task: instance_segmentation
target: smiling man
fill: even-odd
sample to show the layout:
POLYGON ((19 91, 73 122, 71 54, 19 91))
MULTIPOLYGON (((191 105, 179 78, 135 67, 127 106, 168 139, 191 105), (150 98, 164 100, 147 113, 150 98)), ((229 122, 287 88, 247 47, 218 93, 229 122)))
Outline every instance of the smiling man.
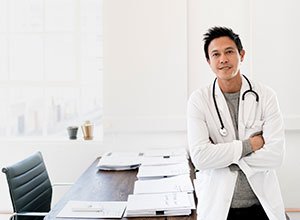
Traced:
POLYGON ((199 186, 197 212, 199 220, 283 220, 287 219, 275 170, 282 164, 285 151, 285 144, 283 122, 276 96, 273 90, 261 84, 251 81, 245 76, 241 74, 240 66, 244 59, 245 53, 239 36, 230 29, 223 27, 212 27, 204 36, 204 50, 207 61, 216 77, 213 83, 208 87, 196 90, 191 96, 188 103, 188 140, 191 159, 196 169, 198 169, 197 177, 199 186))

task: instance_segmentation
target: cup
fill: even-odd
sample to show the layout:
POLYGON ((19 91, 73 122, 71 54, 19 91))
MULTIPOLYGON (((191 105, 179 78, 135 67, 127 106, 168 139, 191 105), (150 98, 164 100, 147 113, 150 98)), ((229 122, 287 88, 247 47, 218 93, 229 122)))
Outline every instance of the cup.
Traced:
POLYGON ((83 134, 84 140, 92 140, 93 138, 93 124, 92 124, 88 121, 86 121, 81 127, 83 134))
POLYGON ((68 136, 69 134, 69 139, 73 140, 76 139, 77 139, 77 137, 78 127, 76 126, 69 126, 68 128, 67 126, 68 136))

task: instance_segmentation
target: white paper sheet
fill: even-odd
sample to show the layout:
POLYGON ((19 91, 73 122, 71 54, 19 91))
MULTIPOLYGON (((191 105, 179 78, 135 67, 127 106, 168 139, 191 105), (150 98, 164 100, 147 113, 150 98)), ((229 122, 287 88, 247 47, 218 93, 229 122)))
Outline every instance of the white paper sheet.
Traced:
POLYGON ((158 179, 150 180, 138 180, 135 182, 134 189, 134 194, 158 193, 177 192, 193 192, 194 190, 192 182, 188 173, 184 175, 182 175, 171 177, 158 179))
POLYGON ((181 155, 179 156, 164 156, 150 157, 144 156, 141 161, 141 163, 143 166, 160 165, 177 164, 180 163, 187 163, 188 161, 185 155, 181 155))
POLYGON ((163 165, 157 166, 140 166, 138 171, 137 176, 139 179, 154 178, 158 178, 174 176, 185 174, 189 174, 190 173, 190 169, 187 163, 182 163, 180 164, 163 165))
POLYGON ((187 157, 188 157, 186 149, 183 147, 181 148, 163 148, 151 149, 144 151, 144 156, 147 157, 154 157, 171 156, 178 156, 183 155, 187 157))
POLYGON ((99 202, 91 201, 69 201, 65 206, 59 213, 56 217, 65 218, 122 218, 124 212, 126 207, 127 202, 117 201, 103 201, 99 202))

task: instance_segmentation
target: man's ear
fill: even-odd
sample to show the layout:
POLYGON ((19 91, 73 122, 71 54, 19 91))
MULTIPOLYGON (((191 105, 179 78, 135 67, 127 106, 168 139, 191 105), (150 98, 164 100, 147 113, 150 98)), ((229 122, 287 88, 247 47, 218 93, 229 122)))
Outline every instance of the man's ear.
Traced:
POLYGON ((210 65, 210 59, 206 59, 208 64, 210 65))
POLYGON ((243 61, 245 54, 245 50, 243 50, 245 49, 241 50, 240 55, 241 59, 241 63, 243 61))

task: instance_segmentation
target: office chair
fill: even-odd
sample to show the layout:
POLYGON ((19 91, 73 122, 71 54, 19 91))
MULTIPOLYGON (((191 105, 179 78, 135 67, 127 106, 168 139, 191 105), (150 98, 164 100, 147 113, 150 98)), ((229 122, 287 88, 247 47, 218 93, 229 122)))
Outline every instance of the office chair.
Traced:
POLYGON ((52 195, 52 188, 51 184, 43 159, 41 152, 36 152, 25 159, 17 163, 2 169, 2 172, 6 174, 7 181, 14 212, 10 219, 13 220, 41 220, 50 210, 52 195))

